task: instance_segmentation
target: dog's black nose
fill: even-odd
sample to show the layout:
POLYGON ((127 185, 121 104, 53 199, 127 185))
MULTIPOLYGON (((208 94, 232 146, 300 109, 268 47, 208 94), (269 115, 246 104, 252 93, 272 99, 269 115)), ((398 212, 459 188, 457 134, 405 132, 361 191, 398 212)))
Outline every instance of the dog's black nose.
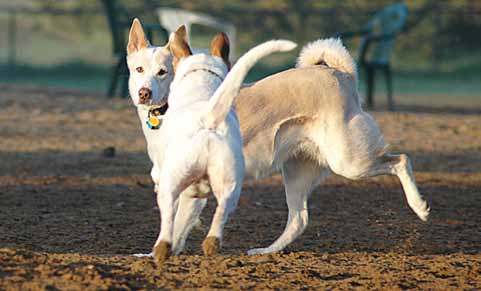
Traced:
POLYGON ((146 104, 150 100, 152 95, 152 91, 149 89, 144 87, 140 89, 138 95, 139 93, 139 103, 142 104, 146 104))

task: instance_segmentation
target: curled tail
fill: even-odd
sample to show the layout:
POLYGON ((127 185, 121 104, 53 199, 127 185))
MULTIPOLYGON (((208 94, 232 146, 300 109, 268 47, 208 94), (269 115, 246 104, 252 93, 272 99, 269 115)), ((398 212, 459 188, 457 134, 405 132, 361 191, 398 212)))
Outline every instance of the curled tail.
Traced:
POLYGON ((297 45, 293 42, 285 40, 272 40, 261 44, 251 49, 239 59, 228 74, 223 82, 215 92, 209 101, 204 115, 203 122, 207 128, 214 128, 225 119, 232 105, 234 97, 238 95, 241 85, 250 69, 262 58, 275 52, 280 52, 289 51, 295 48, 297 45))
POLYGON ((296 66, 301 68, 310 66, 323 64, 348 74, 357 82, 357 71, 355 62, 339 38, 330 38, 326 39, 322 39, 309 43, 303 47, 298 58, 296 66))

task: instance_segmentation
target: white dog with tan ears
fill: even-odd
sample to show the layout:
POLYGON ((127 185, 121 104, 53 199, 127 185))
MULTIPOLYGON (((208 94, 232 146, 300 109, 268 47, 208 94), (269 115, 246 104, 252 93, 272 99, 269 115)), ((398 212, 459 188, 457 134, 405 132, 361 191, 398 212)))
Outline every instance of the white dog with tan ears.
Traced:
POLYGON ((291 50, 297 46, 293 42, 282 40, 270 41, 257 46, 242 56, 228 74, 229 42, 226 35, 220 32, 211 42, 211 55, 201 54, 192 55, 191 49, 181 34, 172 32, 169 41, 169 49, 173 57, 172 61, 175 77, 172 82, 168 99, 169 108, 163 117, 161 127, 155 119, 146 120, 151 130, 157 129, 159 135, 147 140, 149 147, 149 154, 153 162, 152 176, 157 194, 157 203, 161 216, 161 224, 160 233, 153 249, 153 256, 157 262, 164 262, 171 253, 174 234, 174 219, 180 194, 191 184, 207 179, 218 204, 213 217, 211 226, 203 245, 204 254, 209 255, 217 253, 223 236, 223 229, 229 215, 237 205, 244 177, 244 160, 242 152, 242 140, 237 117, 232 107, 233 99, 237 94, 249 70, 259 59, 272 53, 291 50))
MULTIPOLYGON (((275 74, 243 88, 235 99, 234 104, 239 120, 243 143, 246 177, 261 178, 280 170, 284 181, 289 214, 284 232, 268 247, 249 250, 248 255, 280 251, 297 238, 304 230, 308 222, 308 199, 313 189, 332 173, 354 180, 381 175, 396 175, 403 187, 408 204, 421 220, 427 220, 431 208, 418 190, 408 157, 404 154, 389 154, 378 125, 362 108, 361 99, 357 90, 357 71, 355 63, 339 39, 327 39, 313 42, 302 49, 297 67, 275 74)), ((168 84, 174 73, 171 69, 166 70, 160 83, 155 73, 158 68, 168 68, 172 66, 172 60, 165 47, 151 47, 135 41, 131 33, 130 42, 138 49, 129 55, 131 94, 135 104, 141 95, 141 84, 148 84, 154 94, 151 98, 163 105, 166 101, 163 94, 168 91, 168 84), (152 75, 141 80, 135 73, 136 59, 145 60, 152 75)), ((200 198, 207 190, 199 184, 194 184, 181 194, 174 224, 174 248, 176 253, 181 251, 191 227, 198 218, 206 202, 206 198, 200 198)), ((138 106, 139 114, 143 115, 142 106, 138 106)))

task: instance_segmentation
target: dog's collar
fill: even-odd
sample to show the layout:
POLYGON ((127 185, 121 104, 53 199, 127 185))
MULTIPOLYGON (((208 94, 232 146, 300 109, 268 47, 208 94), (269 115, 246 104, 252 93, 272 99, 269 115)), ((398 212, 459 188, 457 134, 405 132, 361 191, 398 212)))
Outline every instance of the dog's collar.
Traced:
POLYGON ((148 110, 148 114, 154 116, 161 116, 165 114, 168 108, 168 103, 163 104, 165 105, 155 105, 151 106, 148 110))
POLYGON ((160 121, 161 117, 165 114, 168 108, 168 103, 163 104, 165 105, 160 106, 158 105, 152 106, 149 108, 147 117, 146 124, 150 129, 155 130, 160 128, 160 121))
POLYGON ((213 71, 206 68, 197 68, 199 69, 194 69, 187 72, 182 76, 182 79, 186 77, 189 74, 198 71, 205 71, 210 73, 218 78, 222 81, 224 80, 224 77, 223 77, 217 73, 213 71))

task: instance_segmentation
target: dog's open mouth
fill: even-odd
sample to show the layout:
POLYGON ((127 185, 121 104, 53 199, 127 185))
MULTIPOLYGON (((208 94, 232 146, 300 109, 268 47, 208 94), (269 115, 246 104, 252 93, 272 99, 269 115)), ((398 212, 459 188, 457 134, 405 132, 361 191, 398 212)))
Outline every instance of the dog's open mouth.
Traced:
POLYGON ((169 107, 167 101, 163 106, 158 109, 160 114, 160 115, 164 115, 166 112, 168 108, 169 107))
POLYGON ((167 101, 166 103, 160 106, 154 106, 149 110, 151 114, 151 115, 156 116, 161 116, 165 114, 168 108, 169 107, 167 101))

